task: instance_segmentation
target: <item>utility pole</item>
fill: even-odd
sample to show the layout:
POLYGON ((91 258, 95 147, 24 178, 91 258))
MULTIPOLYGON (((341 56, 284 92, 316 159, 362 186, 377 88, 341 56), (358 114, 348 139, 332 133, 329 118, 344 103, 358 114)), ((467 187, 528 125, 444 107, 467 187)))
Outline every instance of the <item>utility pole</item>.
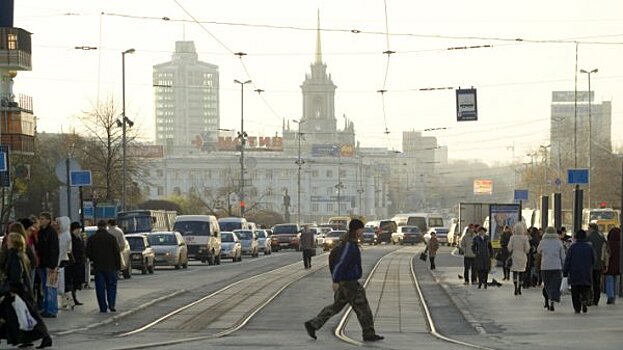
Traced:
POLYGON ((301 132, 301 125, 306 121, 302 120, 294 120, 292 121, 298 124, 298 130, 297 134, 298 138, 298 158, 296 162, 298 167, 297 180, 297 224, 300 225, 301 223, 301 176, 302 166, 305 162, 301 158, 301 138, 303 134, 301 132))
POLYGON ((234 80, 234 83, 240 84, 241 88, 241 128, 238 136, 240 139, 240 149, 241 153, 240 160, 240 182, 239 197, 240 209, 241 217, 244 217, 245 213, 244 190, 244 154, 246 139, 246 134, 244 130, 244 85, 248 84, 253 81, 249 80, 242 82, 238 80, 234 80))

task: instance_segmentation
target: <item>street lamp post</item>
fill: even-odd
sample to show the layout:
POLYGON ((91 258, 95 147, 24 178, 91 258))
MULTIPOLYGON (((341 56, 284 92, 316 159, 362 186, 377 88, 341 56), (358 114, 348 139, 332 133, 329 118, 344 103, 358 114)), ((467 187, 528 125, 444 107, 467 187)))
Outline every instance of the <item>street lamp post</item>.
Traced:
POLYGON ((122 119, 121 123, 122 129, 122 210, 125 211, 127 203, 127 156, 126 151, 127 145, 127 137, 126 139, 127 125, 131 126, 134 124, 126 117, 125 100, 125 55, 134 53, 136 49, 132 48, 122 52, 122 119))
POLYGON ((591 185, 592 171, 591 167, 592 153, 591 154, 592 146, 592 119, 591 106, 592 102, 591 93, 591 74, 599 72, 597 68, 594 69, 589 71, 583 70, 585 69, 580 70, 580 74, 581 73, 587 74, 588 78, 588 110, 589 114, 588 119, 588 131, 589 135, 588 140, 588 164, 589 174, 588 189, 587 200, 589 208, 591 207, 591 185))
POLYGON ((238 136, 240 139, 240 149, 241 153, 240 160, 240 183, 239 198, 241 214, 241 217, 244 217, 245 212, 244 193, 244 152, 246 140, 246 135, 244 131, 244 85, 248 84, 253 81, 249 80, 242 82, 238 80, 234 80, 234 83, 240 84, 241 88, 241 128, 238 136))
POLYGON ((300 129, 305 120, 294 120, 292 121, 298 124, 298 158, 296 162, 298 167, 297 180, 297 224, 300 225, 301 223, 301 174, 302 166, 304 163, 301 158, 301 142, 302 134, 300 129))

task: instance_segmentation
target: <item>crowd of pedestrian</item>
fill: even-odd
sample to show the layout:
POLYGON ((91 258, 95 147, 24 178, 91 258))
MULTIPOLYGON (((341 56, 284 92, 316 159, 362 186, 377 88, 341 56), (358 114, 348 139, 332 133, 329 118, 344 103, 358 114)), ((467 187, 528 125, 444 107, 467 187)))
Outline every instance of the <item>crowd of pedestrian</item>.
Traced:
MULTIPOLYGON (((561 295, 570 289, 573 307, 576 313, 586 313, 589 307, 598 305, 603 290, 607 296, 607 304, 614 304, 616 299, 615 289, 620 271, 620 255, 621 229, 612 227, 606 238, 595 223, 588 224, 588 230, 578 230, 573 237, 569 236, 564 227, 559 230, 549 226, 544 230, 533 227, 528 229, 523 222, 518 222, 512 227, 505 226, 500 237, 500 248, 495 257, 503 272, 503 280, 510 280, 511 271, 514 288, 514 295, 518 296, 522 294, 522 288, 542 287, 545 310, 555 311, 555 304, 560 302, 561 295)), ((464 273, 460 276, 466 285, 475 284, 477 275, 478 287, 487 287, 487 275, 491 266, 493 254, 485 228, 475 224, 469 224, 458 245, 458 249, 464 257, 464 273)))
POLYGON ((41 338, 40 348, 52 347, 52 340, 45 324, 44 318, 56 318, 60 310, 69 311, 83 304, 78 299, 78 291, 89 286, 91 263, 95 276, 96 294, 101 312, 115 312, 116 288, 117 276, 121 266, 119 253, 121 244, 125 245, 122 232, 113 221, 109 227, 105 221, 98 221, 98 232, 87 239, 80 222, 71 222, 70 218, 65 216, 53 218, 50 213, 44 212, 36 216, 19 219, 7 225, 0 249, 0 340, 5 339, 8 344, 18 346, 23 348, 33 346, 32 342, 41 338))

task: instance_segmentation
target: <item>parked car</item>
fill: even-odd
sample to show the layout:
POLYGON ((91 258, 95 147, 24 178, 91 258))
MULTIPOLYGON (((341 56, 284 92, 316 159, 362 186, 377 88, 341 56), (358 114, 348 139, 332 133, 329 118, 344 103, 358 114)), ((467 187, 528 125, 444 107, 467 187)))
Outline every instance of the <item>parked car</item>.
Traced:
POLYGON ((376 245, 378 244, 378 237, 375 228, 373 227, 367 226, 369 227, 365 227, 365 230, 363 234, 362 241, 363 244, 376 245))
POLYGON ((233 232, 237 235, 240 241, 243 255, 250 255, 253 257, 257 257, 259 254, 259 245, 257 241, 257 238, 255 234, 252 230, 234 230, 233 232))
POLYGON ((131 268, 141 270, 141 274, 146 274, 148 271, 151 275, 154 271, 155 261, 155 254, 145 234, 130 234, 125 236, 130 245, 131 268))
POLYGON ((409 244, 413 245, 422 241, 422 234, 420 228, 417 226, 402 226, 401 229, 402 229, 402 233, 403 235, 401 244, 409 244))
POLYGON ((267 232, 263 229, 258 229, 260 230, 255 231, 259 248, 259 251, 264 253, 264 255, 269 255, 272 253, 270 239, 267 232))
MULTIPOLYGON (((120 253, 121 257, 121 273, 124 279, 129 279, 132 275, 132 270, 130 266, 130 256, 131 252, 129 243, 126 238, 125 247, 120 253)), ((86 240, 94 234, 98 230, 97 226, 86 226, 84 231, 86 237, 82 237, 86 240)))
POLYGON ((242 254, 241 245, 237 235, 232 232, 222 231, 221 234, 221 258, 231 258, 233 262, 242 261, 242 254))
POLYGON ((299 237, 300 239, 300 229, 298 224, 290 223, 285 224, 279 224, 275 225, 272 229, 273 234, 272 236, 271 243, 273 251, 278 251, 282 249, 289 249, 300 250, 299 237))
POLYGON ((343 230, 334 230, 327 233, 322 250, 327 251, 333 248, 347 233, 347 231, 343 230))
POLYGON ((391 235, 391 243, 395 245, 398 244, 402 244, 403 239, 404 235, 403 228, 404 227, 406 226, 400 226, 402 227, 398 227, 396 232, 393 232, 391 235))
POLYGON ((173 266, 177 269, 188 267, 188 251, 186 242, 179 232, 171 231, 167 231, 163 232, 154 232, 147 235, 150 244, 155 254, 155 266, 173 266))
POLYGON ((392 233, 398 232, 397 231, 397 224, 392 220, 380 220, 378 229, 377 234, 379 243, 385 242, 386 243, 390 243, 391 241, 392 233))

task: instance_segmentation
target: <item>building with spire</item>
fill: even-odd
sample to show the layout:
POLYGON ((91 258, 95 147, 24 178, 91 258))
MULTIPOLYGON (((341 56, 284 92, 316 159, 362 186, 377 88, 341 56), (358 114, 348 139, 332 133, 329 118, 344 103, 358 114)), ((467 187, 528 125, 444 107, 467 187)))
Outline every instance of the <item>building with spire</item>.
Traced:
POLYGON ((218 140, 218 129, 220 124, 219 103, 219 73, 218 66, 199 61, 194 42, 190 41, 177 41, 171 61, 155 65, 153 69, 153 84, 155 88, 155 110, 156 144, 164 146, 167 153, 172 154, 189 154, 205 148, 215 147, 218 140), (196 147, 199 141, 202 147, 196 147))

